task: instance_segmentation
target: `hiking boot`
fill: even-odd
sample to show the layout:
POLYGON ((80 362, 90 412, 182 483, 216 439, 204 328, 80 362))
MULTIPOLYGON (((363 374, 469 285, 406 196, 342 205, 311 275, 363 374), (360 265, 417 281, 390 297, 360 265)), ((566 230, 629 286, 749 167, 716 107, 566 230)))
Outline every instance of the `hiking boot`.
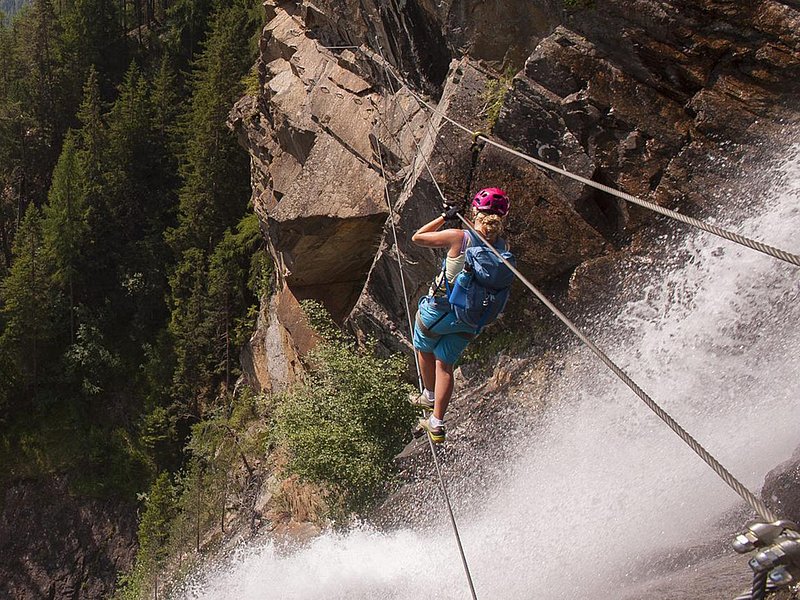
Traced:
POLYGON ((429 419, 425 418, 426 419, 419 419, 419 427, 426 432, 427 432, 432 442, 437 444, 445 442, 446 436, 444 425, 437 427, 433 427, 430 423, 429 419))
POLYGON ((434 401, 428 399, 424 393, 421 393, 417 395, 413 395, 409 397, 409 401, 411 405, 425 410, 432 411, 434 407, 434 401))

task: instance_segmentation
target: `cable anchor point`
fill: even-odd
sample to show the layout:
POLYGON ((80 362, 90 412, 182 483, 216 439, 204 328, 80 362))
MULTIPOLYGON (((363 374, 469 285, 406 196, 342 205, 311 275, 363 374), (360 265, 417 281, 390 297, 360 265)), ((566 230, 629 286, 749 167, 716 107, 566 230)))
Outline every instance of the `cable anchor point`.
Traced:
POLYGON ((737 553, 744 554, 755 551, 757 552, 747 563, 754 573, 752 593, 746 597, 755 600, 762 600, 770 591, 800 582, 800 535, 797 524, 789 520, 784 519, 771 522, 761 521, 752 521, 747 524, 744 532, 738 533, 731 544, 737 553))

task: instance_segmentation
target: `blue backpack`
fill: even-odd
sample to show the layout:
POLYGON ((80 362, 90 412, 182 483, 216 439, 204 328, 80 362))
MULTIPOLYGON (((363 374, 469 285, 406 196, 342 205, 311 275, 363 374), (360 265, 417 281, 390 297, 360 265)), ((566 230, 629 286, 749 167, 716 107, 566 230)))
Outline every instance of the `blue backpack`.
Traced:
MULTIPOLYGON (((514 279, 514 274, 491 249, 484 245, 474 233, 469 231, 472 245, 465 250, 465 265, 463 270, 457 277, 452 287, 445 280, 449 301, 456 316, 460 321, 475 329, 477 334, 487 325, 495 321, 504 309, 508 299, 511 285, 514 279)), ((516 266, 515 258, 501 238, 494 247, 511 265, 516 266)))

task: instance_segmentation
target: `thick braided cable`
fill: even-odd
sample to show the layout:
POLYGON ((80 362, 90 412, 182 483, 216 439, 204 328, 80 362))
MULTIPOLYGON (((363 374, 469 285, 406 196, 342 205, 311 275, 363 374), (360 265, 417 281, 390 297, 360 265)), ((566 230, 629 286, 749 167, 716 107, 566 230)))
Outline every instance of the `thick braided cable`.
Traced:
POLYGON ((740 482, 726 469, 696 440, 646 393, 589 338, 523 275, 494 248, 472 225, 469 221, 459 214, 459 219, 484 242, 531 292, 557 317, 621 380, 699 456, 718 474, 720 478, 750 505, 763 520, 770 522, 776 520, 775 515, 767 508, 765 504, 740 482))
POLYGON ((750 600, 763 600, 766 598, 767 590, 768 571, 765 570, 754 573, 750 600))
MULTIPOLYGON (((431 436, 426 433, 436 472, 459 552, 471 595, 473 600, 478 600, 466 555, 464 550, 459 531, 437 455, 431 436)), ((436 181, 424 155, 415 139, 415 145, 417 149, 417 155, 421 157, 438 192, 444 198, 443 194, 436 181)), ((412 337, 413 329, 407 295, 405 289, 405 285, 403 281, 403 290, 406 301, 406 310, 412 337)), ((421 372, 418 358, 414 351, 419 382, 420 392, 423 391, 421 372)), ((387 70, 387 79, 392 95, 395 96, 395 91, 387 70)), ((409 124, 409 119, 403 106, 400 107, 407 127, 409 124)), ((385 70, 387 64, 383 55, 381 47, 376 38, 376 44, 381 54, 385 70)), ((395 243, 397 250, 398 264, 401 260, 395 232, 395 243)), ((393 213, 390 217, 392 221, 392 227, 394 233, 393 213)), ((401 264, 401 280, 403 279, 401 264)), ((383 171, 382 159, 381 158, 381 167, 383 171)), ((384 185, 386 180, 384 175, 384 185)))
POLYGON ((530 156, 498 142, 477 131, 473 131, 453 119, 426 101, 414 91, 408 88, 411 95, 419 102, 458 128, 468 133, 476 139, 482 139, 487 143, 540 167, 565 176, 589 186, 637 205, 741 245, 800 267, 800 256, 746 237, 738 234, 660 206, 654 203, 640 199, 632 195, 584 177, 530 156))

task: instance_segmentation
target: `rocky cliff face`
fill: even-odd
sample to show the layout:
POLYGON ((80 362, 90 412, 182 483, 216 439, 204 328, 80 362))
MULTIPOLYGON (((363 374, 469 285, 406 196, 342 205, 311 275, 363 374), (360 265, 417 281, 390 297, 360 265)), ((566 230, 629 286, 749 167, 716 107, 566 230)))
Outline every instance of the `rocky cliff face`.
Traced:
POLYGON ((605 0, 581 3, 529 0, 430 2, 281 1, 267 0, 269 22, 263 31, 258 69, 261 85, 258 96, 242 98, 229 119, 252 158, 253 201, 278 269, 277 290, 264 309, 261 327, 244 356, 253 382, 262 389, 278 389, 292 381, 300 357, 312 343, 297 302, 311 297, 325 304, 337 320, 361 335, 375 335, 387 350, 410 348, 397 257, 402 256, 412 307, 437 268, 435 253, 410 245, 410 234, 440 211, 437 183, 448 198, 460 202, 483 186, 499 185, 508 191, 514 203, 507 231, 523 272, 539 284, 571 278, 571 298, 581 302, 602 279, 603 265, 642 242, 636 232, 653 219, 650 214, 561 176, 551 176, 517 157, 488 146, 473 156, 471 137, 440 116, 446 114, 472 130, 485 131, 530 155, 658 203, 701 215, 719 199, 736 192, 726 186, 726 177, 757 157, 762 139, 779 135, 784 122, 798 118, 794 99, 800 87, 800 4, 794 0, 727 1, 605 0), (428 94, 438 113, 422 107, 399 79, 428 94), (507 95, 493 93, 502 71, 515 74, 507 95), (489 107, 502 103, 496 123, 489 122, 489 107), (391 224, 400 240, 395 247, 391 224))
POLYGON ((134 543, 136 527, 135 512, 131 507, 115 500, 89 500, 73 497, 64 479, 54 479, 49 481, 19 482, 7 489, 0 505, 0 587, 8 598, 77 599, 111 597, 118 574, 131 567, 136 551, 134 543))

